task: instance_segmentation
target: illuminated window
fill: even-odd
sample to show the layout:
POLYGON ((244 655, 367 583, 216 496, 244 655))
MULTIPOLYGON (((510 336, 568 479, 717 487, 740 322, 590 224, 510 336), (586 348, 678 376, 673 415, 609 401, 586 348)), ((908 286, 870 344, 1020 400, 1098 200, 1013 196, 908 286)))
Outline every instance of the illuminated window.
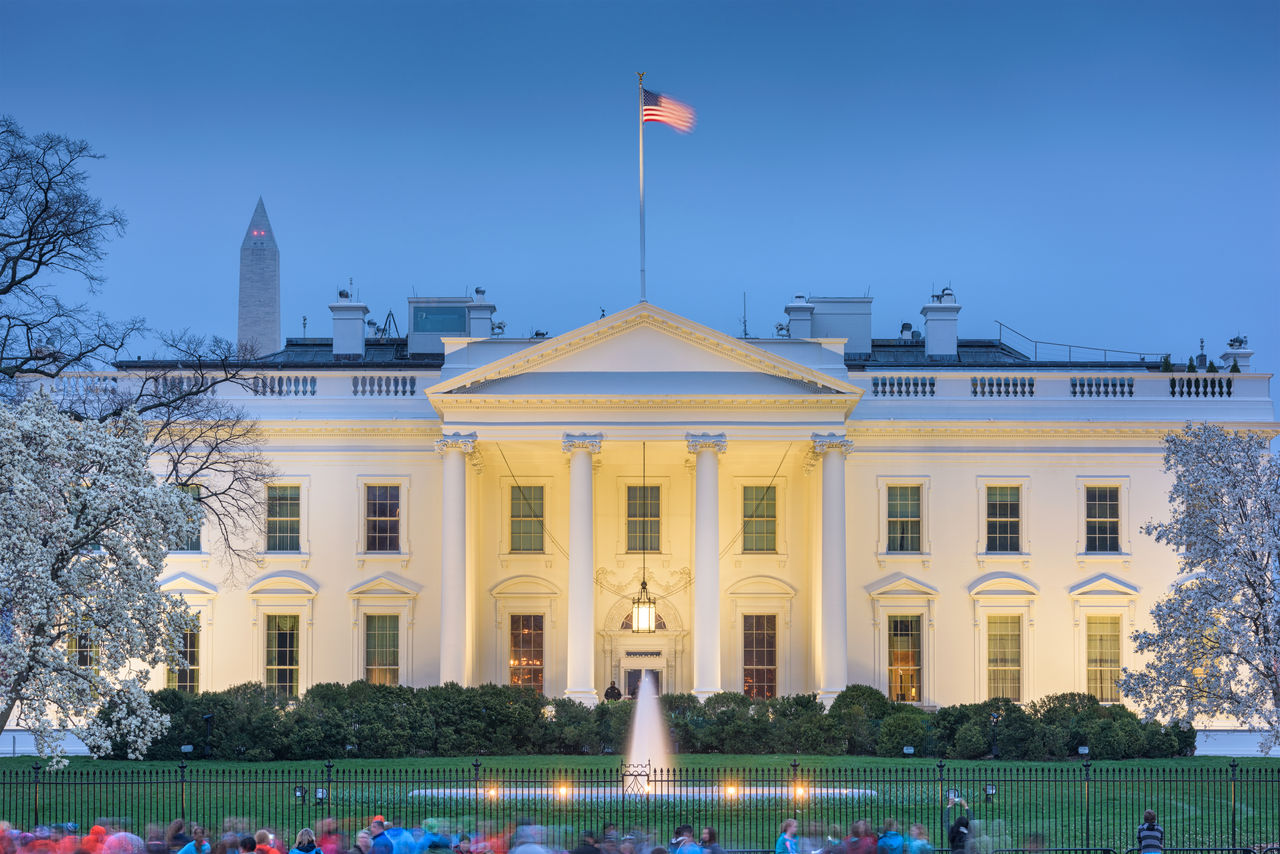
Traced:
POLYGON ((1120 506, 1118 486, 1086 486, 1086 552, 1120 552, 1120 506))
POLYGON ((919 702, 921 698, 922 668, 922 652, 921 619, 920 615, 888 616, 888 639, 889 687, 888 698, 897 702, 919 702))
POLYGON ((987 641, 988 655, 988 698, 1004 698, 1017 702, 1021 702, 1021 616, 989 616, 987 641))
MULTIPOLYGON (((620 630, 627 631, 631 631, 633 627, 633 613, 629 610, 620 624, 620 630)), ((667 626, 664 617, 659 613, 655 611, 655 630, 666 630, 667 626)))
POLYGON ((660 486, 627 486, 627 552, 660 552, 660 486))
POLYGON ((99 665, 100 651, 96 645, 90 643, 85 635, 76 635, 67 639, 67 657, 70 664, 77 667, 91 670, 96 673, 99 665))
POLYGON ((267 510, 266 527, 268 552, 297 552, 301 550, 300 527, 301 506, 300 497, 300 487, 296 485, 268 485, 267 490, 267 510))
POLYGON ((366 614, 365 619, 365 665, 364 678, 370 683, 383 685, 395 685, 399 683, 399 615, 383 614, 366 614))
POLYGON ((511 614, 510 619, 510 662, 509 666, 510 684, 531 686, 540 693, 543 689, 544 669, 544 647, 543 614, 527 615, 511 614))
POLYGON ((743 491, 743 551, 772 553, 777 551, 776 540, 777 516, 776 501, 776 486, 744 486, 743 491))
POLYGON ((909 486, 887 486, 887 552, 921 552, 921 487, 917 485, 909 486))
POLYGON ((269 614, 265 616, 266 627, 265 650, 265 685, 280 697, 289 698, 297 697, 299 692, 300 670, 299 641, 299 615, 289 615, 269 614))
POLYGON ((1120 701, 1117 683, 1121 674, 1121 618, 1117 616, 1089 616, 1086 621, 1087 643, 1086 670, 1087 691, 1101 702, 1109 703, 1120 701))
POLYGON ((510 552, 531 552, 540 553, 544 551, 544 488, 540 486, 511 486, 510 552))
POLYGON ((755 699, 765 699, 777 696, 777 652, 776 615, 743 615, 743 668, 744 694, 755 699))
POLYGON ((987 486, 986 491, 987 515, 987 530, 986 551, 990 553, 1008 552, 1017 553, 1021 551, 1020 523, 1020 486, 987 486))
POLYGON ((166 678, 166 687, 188 693, 195 693, 199 692, 200 644, 200 634, 198 630, 188 630, 183 633, 182 647, 180 653, 187 666, 178 668, 169 667, 166 678))
MULTIPOLYGON (((202 551, 201 537, 200 531, 198 527, 192 536, 181 541, 174 549, 174 551, 185 552, 198 552, 202 551)), ((200 489, 199 485, 194 485, 179 486, 178 488, 182 491, 198 501, 200 494, 200 489)))
POLYGON ((396 485, 369 485, 365 487, 366 493, 366 552, 400 552, 400 487, 396 485))

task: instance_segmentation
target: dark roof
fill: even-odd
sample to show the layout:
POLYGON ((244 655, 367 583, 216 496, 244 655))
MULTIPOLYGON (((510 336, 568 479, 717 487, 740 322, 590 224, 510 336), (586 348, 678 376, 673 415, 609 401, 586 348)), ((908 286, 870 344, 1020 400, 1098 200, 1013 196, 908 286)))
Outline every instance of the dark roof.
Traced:
POLYGON ((960 339, 957 343, 957 355, 953 360, 927 357, 924 339, 905 340, 898 338, 872 339, 872 354, 846 354, 845 363, 849 370, 854 371, 901 368, 946 368, 950 367, 1040 370, 1071 369, 1101 369, 1123 371, 1158 371, 1159 362, 1109 360, 1105 361, 1057 360, 1035 360, 1005 342, 995 339, 960 339))

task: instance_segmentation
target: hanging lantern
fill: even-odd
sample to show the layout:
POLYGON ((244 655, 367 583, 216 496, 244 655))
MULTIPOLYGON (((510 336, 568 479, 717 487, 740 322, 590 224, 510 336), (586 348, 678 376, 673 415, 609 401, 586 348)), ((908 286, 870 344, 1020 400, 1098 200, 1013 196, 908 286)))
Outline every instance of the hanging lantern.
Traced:
POLYGON ((647 581, 642 579, 639 595, 633 599, 632 616, 632 633, 654 633, 656 629, 656 603, 647 590, 647 581))

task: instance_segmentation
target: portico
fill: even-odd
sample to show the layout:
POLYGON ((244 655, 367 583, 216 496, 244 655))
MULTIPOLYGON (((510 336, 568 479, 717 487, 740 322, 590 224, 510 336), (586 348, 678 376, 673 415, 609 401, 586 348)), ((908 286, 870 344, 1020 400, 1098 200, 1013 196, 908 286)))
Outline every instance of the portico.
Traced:
POLYGON ((469 347, 492 347, 492 340, 447 340, 461 363, 482 363, 426 390, 444 425, 436 449, 442 458, 441 678, 473 683, 518 681, 527 671, 546 693, 594 703, 608 684, 649 668, 665 675, 664 689, 699 694, 744 690, 744 668, 756 673, 762 693, 820 691, 827 701, 847 683, 845 547, 844 423, 861 392, 847 382, 644 304, 503 359, 466 352, 469 347), (656 598, 661 623, 653 635, 630 637, 629 604, 643 578, 656 598), (806 600, 812 619, 791 608, 796 597, 806 600))

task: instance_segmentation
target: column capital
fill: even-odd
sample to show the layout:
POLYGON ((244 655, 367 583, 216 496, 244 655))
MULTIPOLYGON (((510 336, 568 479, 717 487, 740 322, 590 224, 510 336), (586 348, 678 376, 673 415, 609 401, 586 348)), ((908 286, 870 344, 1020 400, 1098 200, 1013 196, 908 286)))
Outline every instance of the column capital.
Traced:
POLYGON ((727 449, 727 439, 724 433, 713 434, 709 433, 686 433, 688 452, 694 454, 702 450, 712 450, 718 453, 724 453, 727 449))
POLYGON ((603 438, 602 433, 564 433, 562 447, 563 452, 569 453, 575 450, 586 450, 592 454, 601 453, 603 438))
POLYGON ((459 433, 447 434, 436 440, 435 445, 436 451, 442 453, 447 450, 457 449, 466 454, 474 453, 477 436, 475 432, 465 434, 459 433))
POLYGON ((837 451, 846 456, 853 451, 854 443, 843 435, 835 433, 823 434, 813 433, 811 437, 813 442, 813 452, 820 456, 830 451, 837 451))

